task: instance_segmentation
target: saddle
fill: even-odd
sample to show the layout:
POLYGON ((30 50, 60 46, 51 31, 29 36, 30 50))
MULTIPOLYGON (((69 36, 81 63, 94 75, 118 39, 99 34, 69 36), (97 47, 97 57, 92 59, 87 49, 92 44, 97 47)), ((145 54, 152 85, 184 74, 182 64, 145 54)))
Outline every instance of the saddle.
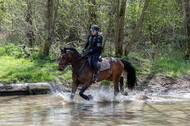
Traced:
MULTIPOLYGON (((109 62, 106 58, 102 58, 101 55, 98 59, 98 65, 99 63, 98 68, 98 70, 99 72, 103 71, 108 70, 112 67, 111 66, 109 62)), ((88 56, 88 61, 89 65, 93 72, 94 72, 92 66, 92 61, 91 56, 88 56)))

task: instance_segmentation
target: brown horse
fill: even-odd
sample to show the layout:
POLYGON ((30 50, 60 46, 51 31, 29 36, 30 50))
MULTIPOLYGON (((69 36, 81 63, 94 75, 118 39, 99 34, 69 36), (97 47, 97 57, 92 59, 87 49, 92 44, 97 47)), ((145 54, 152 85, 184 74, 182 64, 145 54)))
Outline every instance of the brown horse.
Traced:
MULTIPOLYGON (((94 74, 89 64, 88 59, 88 55, 83 55, 78 52, 75 48, 63 48, 65 49, 61 49, 61 54, 58 59, 60 62, 58 68, 58 70, 63 71, 67 65, 72 65, 72 81, 73 79, 72 86, 72 92, 70 97, 71 101, 74 97, 76 91, 79 84, 83 84, 83 86, 79 93, 80 96, 85 99, 88 100, 92 99, 92 96, 90 95, 85 95, 84 93, 86 89, 88 89, 92 83, 92 79, 94 74)), ((127 71, 127 78, 128 80, 127 85, 129 89, 133 89, 135 85, 136 81, 136 73, 134 68, 130 63, 123 59, 116 58, 110 57, 106 57, 106 58, 109 62, 111 66, 112 67, 108 70, 104 70, 106 71, 99 72, 98 80, 97 82, 104 80, 113 81, 114 85, 114 98, 116 98, 116 97, 119 92, 119 90, 118 83, 122 81, 123 79, 121 76, 124 70, 127 71)))

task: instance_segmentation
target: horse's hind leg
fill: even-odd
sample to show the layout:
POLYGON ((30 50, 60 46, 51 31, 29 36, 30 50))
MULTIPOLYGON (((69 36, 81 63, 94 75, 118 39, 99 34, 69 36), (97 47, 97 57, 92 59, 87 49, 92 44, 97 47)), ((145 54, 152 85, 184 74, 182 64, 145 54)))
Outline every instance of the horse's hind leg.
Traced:
POLYGON ((125 78, 121 77, 119 83, 120 81, 120 90, 121 94, 127 96, 129 94, 126 92, 124 92, 124 83, 123 79, 125 78))
POLYGON ((115 99, 119 92, 119 85, 118 84, 120 80, 122 72, 119 71, 115 73, 113 77, 114 89, 114 99, 115 99))
POLYGON ((90 96, 89 94, 88 96, 83 93, 86 91, 86 88, 87 90, 90 85, 91 84, 85 84, 82 88, 79 93, 80 96, 86 100, 91 100, 92 98, 91 94, 90 96))
POLYGON ((122 75, 119 82, 120 82, 120 92, 123 93, 124 92, 123 83, 124 85, 123 79, 122 75))
POLYGON ((114 85, 114 98, 115 100, 119 92, 118 82, 120 81, 116 80, 115 80, 113 81, 114 85))

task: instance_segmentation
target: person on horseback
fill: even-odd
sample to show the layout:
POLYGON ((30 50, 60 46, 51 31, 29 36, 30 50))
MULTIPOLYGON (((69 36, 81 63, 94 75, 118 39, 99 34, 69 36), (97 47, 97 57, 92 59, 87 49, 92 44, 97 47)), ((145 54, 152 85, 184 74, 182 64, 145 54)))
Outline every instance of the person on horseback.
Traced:
POLYGON ((88 50, 87 54, 91 55, 92 61, 92 66, 95 76, 94 74, 93 80, 94 82, 97 81, 98 77, 98 59, 101 54, 102 46, 102 39, 103 39, 101 35, 98 34, 99 30, 99 26, 95 25, 93 25, 90 30, 91 32, 91 33, 88 37, 87 41, 84 47, 83 52, 83 54, 88 46, 89 46, 89 50, 88 50))

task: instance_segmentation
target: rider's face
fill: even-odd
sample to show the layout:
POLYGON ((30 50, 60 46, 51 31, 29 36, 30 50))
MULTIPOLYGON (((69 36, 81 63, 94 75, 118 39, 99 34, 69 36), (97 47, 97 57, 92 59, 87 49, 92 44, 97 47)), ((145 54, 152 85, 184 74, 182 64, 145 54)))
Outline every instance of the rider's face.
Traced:
POLYGON ((92 35, 95 35, 99 32, 97 30, 93 30, 91 31, 92 35))

